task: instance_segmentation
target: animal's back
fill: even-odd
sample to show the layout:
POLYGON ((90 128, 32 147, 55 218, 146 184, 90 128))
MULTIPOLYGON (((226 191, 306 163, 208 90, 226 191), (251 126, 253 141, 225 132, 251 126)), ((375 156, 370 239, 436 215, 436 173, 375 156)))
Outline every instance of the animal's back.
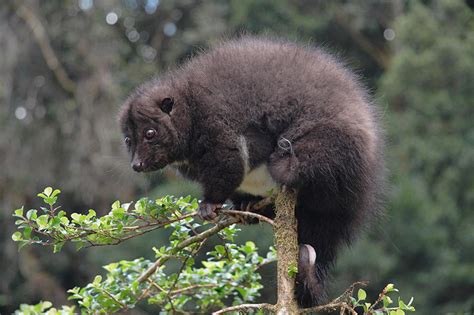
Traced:
MULTIPOLYGON (((335 257, 337 248, 353 239, 355 234, 371 219, 377 216, 384 174, 382 151, 383 143, 378 121, 378 116, 365 88, 360 84, 356 76, 340 62, 320 49, 302 46, 289 42, 249 37, 223 42, 184 65, 180 71, 189 83, 189 90, 194 105, 193 112, 198 118, 199 130, 208 134, 212 141, 227 147, 236 146, 243 158, 243 165, 249 165, 251 170, 265 164, 275 183, 297 188, 299 192, 296 213, 298 221, 298 236, 304 255, 300 257, 300 271, 297 280, 298 299, 302 306, 316 305, 323 299, 327 272, 335 257)), ((241 197, 235 197, 236 202, 242 201, 241 197)))
POLYGON ((377 114, 358 78, 351 71, 347 70, 344 64, 323 50, 315 47, 299 45, 289 41, 265 39, 246 36, 235 40, 227 41, 215 46, 205 53, 191 60, 183 69, 188 76, 188 80, 197 86, 197 90, 203 88, 222 101, 215 103, 212 109, 241 121, 254 122, 264 115, 270 120, 295 120, 302 116, 305 120, 312 119, 321 124, 337 121, 366 135, 370 142, 369 149, 375 156, 379 130, 376 123, 377 114))

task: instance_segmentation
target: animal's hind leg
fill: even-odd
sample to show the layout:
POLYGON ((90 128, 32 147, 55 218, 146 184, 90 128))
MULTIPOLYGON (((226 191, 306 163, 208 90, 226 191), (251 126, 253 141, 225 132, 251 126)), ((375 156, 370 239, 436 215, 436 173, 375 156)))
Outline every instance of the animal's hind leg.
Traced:
POLYGON ((364 139, 354 134, 351 130, 326 124, 309 128, 298 128, 290 129, 281 136, 275 150, 271 155, 269 161, 269 170, 271 175, 279 184, 296 187, 317 182, 335 189, 357 185, 357 176, 362 175, 366 166, 361 154, 365 148, 364 139))
POLYGON ((299 189, 296 211, 298 223, 298 241, 300 245, 300 272, 297 277, 297 295, 300 305, 307 307, 320 303, 325 297, 325 285, 327 272, 335 258, 337 249, 341 244, 350 242, 351 238, 361 205, 362 196, 365 192, 361 181, 364 176, 364 162, 359 155, 364 144, 360 143, 343 130, 329 126, 320 126, 304 132, 290 131, 283 136, 287 145, 279 147, 270 157, 269 170, 272 176, 278 183, 299 189), (315 251, 316 261, 308 258, 310 252, 305 244, 310 245, 315 251))

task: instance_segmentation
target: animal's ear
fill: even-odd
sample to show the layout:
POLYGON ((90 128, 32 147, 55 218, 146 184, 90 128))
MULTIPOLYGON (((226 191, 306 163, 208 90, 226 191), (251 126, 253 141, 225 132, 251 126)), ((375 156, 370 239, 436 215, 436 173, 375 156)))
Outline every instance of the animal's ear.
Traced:
POLYGON ((173 98, 167 97, 168 98, 164 98, 159 105, 161 110, 167 114, 169 114, 173 108, 174 102, 173 98))

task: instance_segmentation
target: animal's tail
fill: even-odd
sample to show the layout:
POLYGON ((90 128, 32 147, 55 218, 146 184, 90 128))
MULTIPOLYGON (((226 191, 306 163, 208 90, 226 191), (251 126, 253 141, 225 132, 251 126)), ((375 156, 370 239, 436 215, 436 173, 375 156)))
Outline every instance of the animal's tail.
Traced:
POLYGON ((322 304, 327 299, 325 287, 325 284, 327 272, 327 268, 317 262, 317 255, 315 250, 310 244, 300 244, 299 249, 299 257, 298 274, 296 278, 296 296, 300 307, 306 308, 322 304))
MULTIPOLYGON (((337 250, 341 245, 350 243, 352 235, 353 217, 348 210, 346 213, 341 213, 336 209, 318 207, 318 201, 308 199, 304 200, 300 199, 296 211, 298 226, 299 257, 298 274, 296 278, 296 293, 297 299, 301 307, 311 307, 327 302, 327 298, 326 287, 328 272, 335 260, 337 250)), ((319 201, 320 206, 324 205, 319 201)))

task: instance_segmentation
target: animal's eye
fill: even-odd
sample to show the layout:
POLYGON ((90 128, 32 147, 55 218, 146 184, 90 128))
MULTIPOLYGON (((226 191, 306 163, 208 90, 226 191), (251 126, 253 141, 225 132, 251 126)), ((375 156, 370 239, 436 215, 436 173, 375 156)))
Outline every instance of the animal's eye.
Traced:
POLYGON ((150 140, 155 137, 156 133, 157 132, 153 129, 150 129, 146 130, 145 134, 145 138, 149 140, 150 140))
POLYGON ((128 136, 124 138, 124 141, 127 146, 130 146, 131 140, 128 136))

